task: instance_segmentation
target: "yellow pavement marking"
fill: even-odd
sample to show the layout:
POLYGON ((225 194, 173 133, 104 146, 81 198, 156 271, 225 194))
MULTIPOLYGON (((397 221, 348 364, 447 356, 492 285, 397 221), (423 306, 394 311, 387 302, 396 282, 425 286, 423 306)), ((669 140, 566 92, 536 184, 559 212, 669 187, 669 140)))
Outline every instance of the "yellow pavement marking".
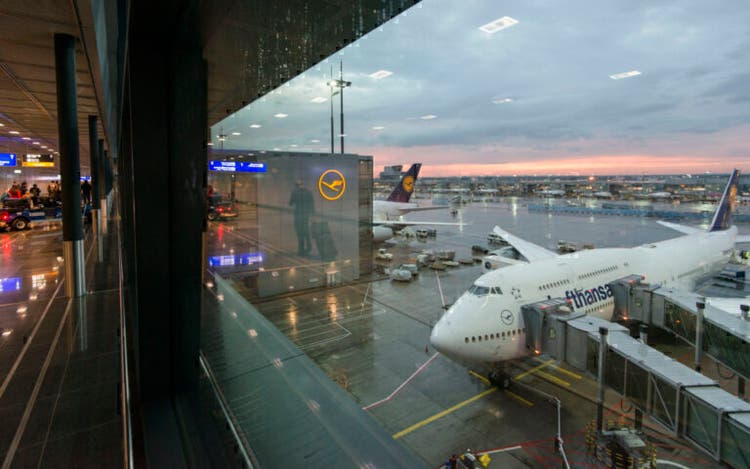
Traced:
POLYGON ((393 439, 398 439, 412 432, 417 429, 422 427, 451 413, 485 396, 497 391, 497 388, 491 388, 451 407, 442 411, 403 430, 392 435, 393 439))
POLYGON ((547 366, 551 365, 556 360, 552 359, 551 359, 531 369, 521 373, 512 378, 514 379, 512 380, 519 380, 526 376, 536 372, 547 366))
MULTIPOLYGON (((552 366, 555 370, 567 375, 575 379, 582 379, 582 376, 578 374, 563 368, 563 367, 557 364, 552 365, 552 366)), ((542 360, 537 357, 534 357, 534 360, 539 361, 537 362, 543 363, 542 360)))
POLYGON ((480 380, 488 386, 491 386, 491 382, 485 377, 477 373, 472 370, 469 370, 468 373, 476 378, 480 380))
POLYGON ((533 402, 530 401, 515 393, 511 391, 505 390, 505 394, 512 398, 529 407, 534 406, 533 402))
POLYGON ((571 371, 565 369, 558 365, 554 365, 555 370, 567 375, 575 379, 581 380, 582 376, 578 374, 571 371))
POLYGON ((539 377, 559 385, 567 387, 570 386, 570 383, 548 373, 542 371, 538 371, 537 374, 539 377))

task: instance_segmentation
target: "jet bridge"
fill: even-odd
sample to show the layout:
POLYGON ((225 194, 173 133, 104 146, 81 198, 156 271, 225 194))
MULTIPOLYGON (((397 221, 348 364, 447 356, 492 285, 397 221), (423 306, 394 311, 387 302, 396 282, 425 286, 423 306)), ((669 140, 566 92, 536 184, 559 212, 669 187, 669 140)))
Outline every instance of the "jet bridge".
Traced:
POLYGON ((596 377, 599 364, 599 345, 605 343, 603 376, 605 385, 632 401, 638 411, 649 415, 676 436, 686 439, 709 454, 717 461, 721 461, 736 467, 750 467, 750 455, 741 450, 750 447, 750 404, 721 389, 715 381, 693 370, 630 336, 629 329, 621 325, 572 311, 565 299, 553 299, 523 306, 522 311, 527 329, 527 346, 538 353, 544 353, 587 372, 596 377), (606 339, 602 340, 601 327, 607 330, 606 339))

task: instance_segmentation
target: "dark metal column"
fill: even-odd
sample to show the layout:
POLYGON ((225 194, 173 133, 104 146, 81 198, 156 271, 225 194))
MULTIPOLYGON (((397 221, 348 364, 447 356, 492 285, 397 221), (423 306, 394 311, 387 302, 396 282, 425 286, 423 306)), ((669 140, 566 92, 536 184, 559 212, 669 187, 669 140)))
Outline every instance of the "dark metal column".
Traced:
POLYGON ((95 200, 99 210, 99 228, 101 233, 106 234, 107 232, 107 209, 104 190, 103 189, 103 176, 103 168, 105 151, 104 146, 104 139, 98 139, 98 148, 97 152, 98 158, 98 162, 96 176, 98 184, 98 198, 95 200))
POLYGON ((597 427, 597 432, 601 432, 603 427, 603 412, 605 393, 605 384, 606 358, 608 346, 608 329, 604 327, 600 327, 599 330, 600 339, 598 353, 598 383, 597 406, 597 419, 596 423, 597 427))
POLYGON ((77 95, 75 59, 75 38, 69 34, 54 34, 57 101, 58 123, 63 213, 63 249, 65 266, 66 294, 71 297, 85 294, 85 279, 83 233, 81 209, 79 142, 77 105, 76 101, 77 95))
POLYGON ((99 157, 98 150, 98 133, 97 116, 89 114, 88 118, 90 161, 91 191, 90 195, 91 217, 91 224, 95 237, 99 232, 99 214, 98 207, 100 182, 98 178, 99 157))

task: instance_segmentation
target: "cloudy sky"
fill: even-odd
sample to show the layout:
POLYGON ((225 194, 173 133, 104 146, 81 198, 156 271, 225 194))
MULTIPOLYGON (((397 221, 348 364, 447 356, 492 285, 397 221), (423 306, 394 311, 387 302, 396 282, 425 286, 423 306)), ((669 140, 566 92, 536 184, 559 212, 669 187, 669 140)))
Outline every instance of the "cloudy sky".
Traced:
MULTIPOLYGON (((308 71, 216 125, 211 131, 214 144, 220 132, 228 136, 224 148, 330 152, 330 91, 326 85, 332 64, 338 77, 339 60, 343 60, 344 78, 353 83, 344 93, 346 151, 373 155, 377 172, 384 165, 424 162, 423 175, 560 174, 603 174, 726 171, 735 166, 750 171, 750 4, 745 0, 724 0, 718 3, 702 0, 654 1, 549 0, 426 0, 308 71), (518 22, 492 34, 479 28, 504 16, 518 22), (616 80, 610 76, 636 70, 641 74, 616 80), (382 70, 392 73, 381 79, 370 76, 382 70)), ((339 134, 339 99, 334 96, 335 134, 339 134)))

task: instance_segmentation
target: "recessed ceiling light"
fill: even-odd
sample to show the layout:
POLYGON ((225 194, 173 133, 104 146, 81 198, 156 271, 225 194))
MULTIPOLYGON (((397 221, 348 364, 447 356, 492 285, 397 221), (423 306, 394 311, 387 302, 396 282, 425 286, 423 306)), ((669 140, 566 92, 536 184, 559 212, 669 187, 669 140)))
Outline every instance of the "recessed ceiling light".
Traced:
POLYGON ((480 30, 489 34, 493 34, 519 23, 519 21, 507 16, 505 16, 479 27, 480 30))
POLYGON ((632 70, 632 71, 625 72, 612 75, 609 76, 611 79, 616 80, 632 77, 636 76, 641 75, 641 72, 636 70, 632 70))
POLYGON ((318 96, 311 99, 311 102, 314 103, 322 103, 328 100, 326 99, 328 98, 318 96))
POLYGON ((282 113, 278 113, 274 115, 274 117, 279 118, 284 118, 288 117, 288 114, 282 113))
POLYGON ((299 146, 296 144, 292 144, 289 146, 295 148, 299 146))
POLYGON ((372 78, 378 80, 385 78, 393 74, 393 72, 385 70, 379 70, 369 75, 372 78))
POLYGON ((232 135, 235 136, 239 136, 242 134, 239 132, 232 132, 232 135))
POLYGON ((32 138, 28 137, 23 137, 20 139, 25 140, 29 140, 32 138))
POLYGON ((4 127, 5 125, 6 124, 0 123, 0 127, 4 127))
POLYGON ((338 137, 345 137, 348 135, 344 133, 343 134, 339 134, 338 137))
POLYGON ((380 131, 378 130, 383 130, 386 128, 383 126, 373 126, 372 129, 373 130, 380 131))
POLYGON ((316 139, 314 139, 310 141, 312 142, 310 143, 320 143, 320 140, 316 139))
POLYGON ((10 131, 9 132, 9 133, 14 135, 18 135, 21 133, 18 131, 12 130, 10 131))
POLYGON ((274 147, 273 150, 276 151, 281 151, 281 148, 277 147, 274 147))
POLYGON ((511 98, 498 98, 492 100, 492 103, 496 104, 500 104, 509 103, 513 101, 511 98))
POLYGON ((43 149, 47 149, 49 147, 45 146, 40 147, 43 149))
POLYGON ((31 144, 36 145, 41 145, 41 143, 39 142, 34 142, 31 144))
POLYGON ((260 128, 263 126, 259 124, 252 124, 251 123, 250 128, 256 128, 254 129, 260 128))
POLYGON ((429 115, 424 115, 420 117, 420 119, 425 120, 431 120, 437 118, 437 116, 436 115, 428 114, 429 115))

